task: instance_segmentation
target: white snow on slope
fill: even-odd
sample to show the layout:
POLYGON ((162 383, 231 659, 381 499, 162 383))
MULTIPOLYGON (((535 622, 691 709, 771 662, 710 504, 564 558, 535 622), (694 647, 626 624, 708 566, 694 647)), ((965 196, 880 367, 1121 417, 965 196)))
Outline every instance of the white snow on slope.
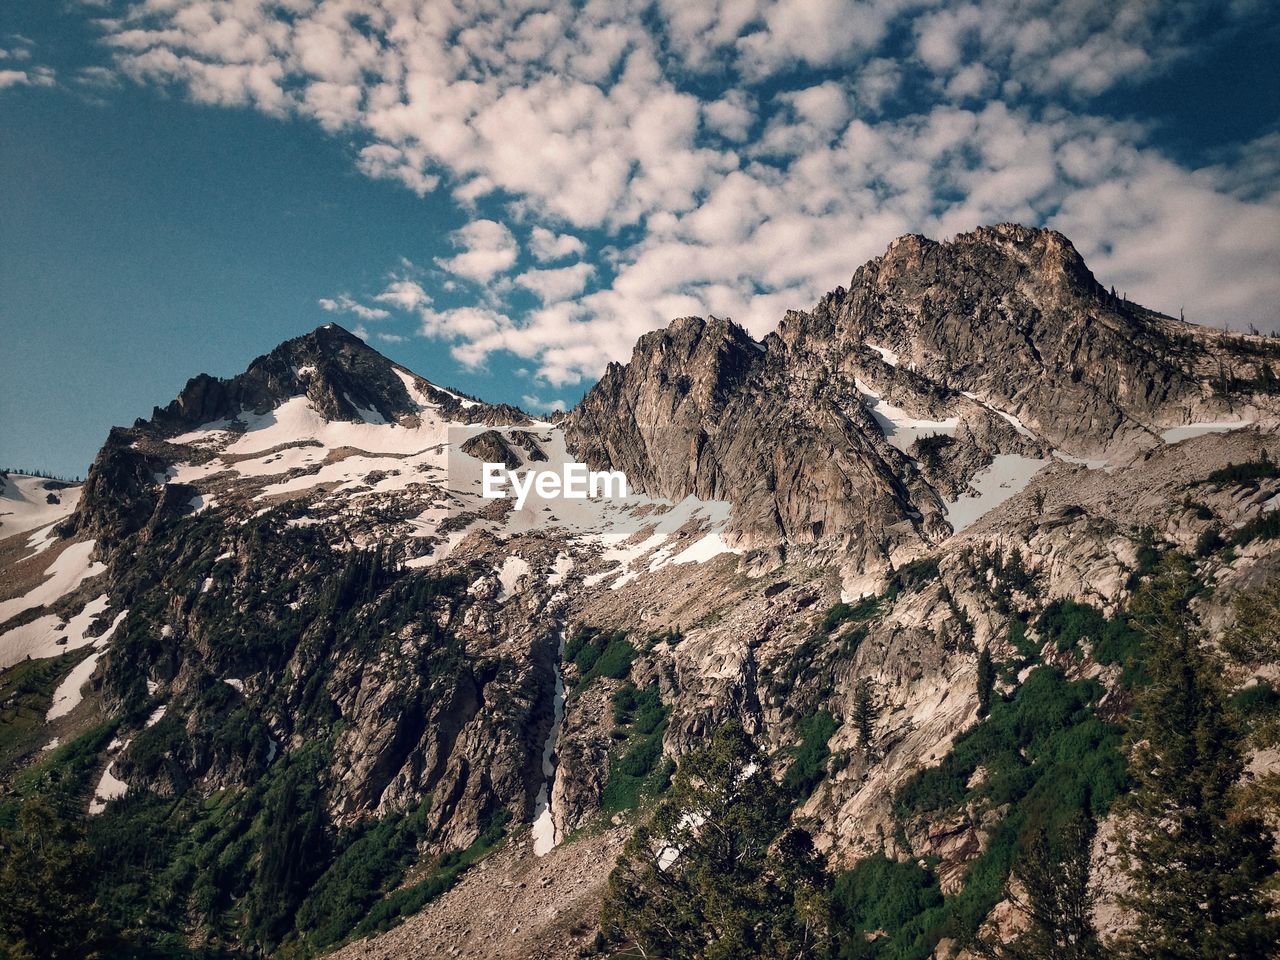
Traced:
POLYGON ((546 579, 547 586, 556 587, 564 583, 567 577, 574 567, 574 561, 568 553, 562 551, 557 554, 555 559, 552 572, 546 579))
MULTIPOLYGON (((108 801, 124 796, 128 789, 128 785, 113 775, 114 759, 105 769, 95 789, 94 796, 87 811, 91 815, 97 815, 103 812, 108 801)), ((131 741, 127 741, 122 744, 114 740, 108 749, 114 746, 120 751, 126 749, 131 741)))
POLYGON ((0 635, 0 669, 4 669, 27 658, 40 659, 57 656, 92 643, 100 647, 108 640, 127 612, 120 613, 100 638, 86 637, 85 632, 94 620, 105 608, 107 604, 105 595, 89 603, 83 610, 64 625, 58 616, 50 613, 0 635))
POLYGON ((895 352, 883 347, 868 342, 864 342, 866 346, 880 355, 888 365, 895 367, 899 366, 899 355, 895 352))
POLYGON ((46 721, 52 721, 71 712, 82 701, 81 689, 93 674, 100 656, 100 652, 95 652, 76 665, 54 691, 52 703, 46 715, 46 721))
POLYGON ((524 558, 514 555, 510 555, 505 558, 500 569, 496 571, 502 588, 499 599, 504 601, 513 595, 518 581, 530 571, 530 564, 524 558))
POLYGON ((556 769, 556 749, 565 713, 565 688, 562 663, 565 645, 565 636, 563 630, 559 636, 553 697, 553 721, 544 744, 542 759, 543 780, 535 801, 534 818, 531 830, 534 855, 540 857, 549 852, 559 841, 550 805, 550 794, 556 769))
POLYGON ((1167 429, 1161 433, 1161 439, 1167 444, 1175 444, 1184 440, 1207 434, 1228 432, 1245 428, 1252 425, 1253 421, 1217 421, 1215 422, 1197 422, 1167 429))
POLYGON ((32 531, 53 524, 71 514, 77 505, 82 488, 78 486, 53 491, 45 489, 46 479, 14 473, 10 473, 6 478, 0 480, 0 540, 23 532, 32 531), (46 503, 50 493, 61 501, 56 504, 46 503))
POLYGON ((708 533, 699 540, 671 558, 673 564, 703 563, 723 553, 739 552, 730 547, 719 533, 708 533))
POLYGON ((985 514, 1023 490, 1048 461, 1014 454, 1002 454, 996 456, 990 466, 971 481, 970 487, 977 491, 976 495, 967 493, 955 500, 946 503, 948 518, 956 534, 970 526, 985 514))
POLYGON ((941 434, 953 437, 959 426, 959 417, 952 417, 939 421, 914 418, 906 411, 890 403, 860 380, 855 380, 856 387, 867 399, 867 406, 889 443, 901 451, 906 452, 916 439, 941 434))
POLYGON ((25 595, 0 603, 0 624, 23 611, 50 604, 69 593, 90 577, 98 575, 107 569, 104 563, 89 561, 96 541, 89 541, 69 544, 45 571, 45 580, 25 595))
POLYGON ((1018 433, 1025 438, 1033 440, 1037 439, 1036 435, 1016 416, 998 408, 971 392, 961 391, 962 395, 976 402, 1004 419, 1013 426, 1018 433))

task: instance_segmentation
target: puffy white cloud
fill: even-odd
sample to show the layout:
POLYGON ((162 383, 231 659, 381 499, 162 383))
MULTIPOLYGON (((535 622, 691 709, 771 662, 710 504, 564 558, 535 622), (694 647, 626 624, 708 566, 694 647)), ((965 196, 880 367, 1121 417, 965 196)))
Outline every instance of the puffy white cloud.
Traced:
POLYGON ((358 317, 363 320, 379 320, 388 318, 391 314, 384 309, 367 306, 356 301, 348 294, 344 293, 332 298, 321 298, 317 301, 319 306, 327 312, 340 313, 348 313, 358 317))
POLYGON ((526 394, 521 396, 521 402, 524 408, 531 411, 546 412, 554 412, 563 411, 567 408, 565 402, 560 399, 546 400, 534 394, 526 394))
POLYGON ((519 250, 517 242, 509 227, 492 220, 482 219, 473 221, 452 234, 452 239, 456 247, 461 248, 461 252, 451 258, 437 260, 438 265, 449 272, 477 282, 484 282, 510 269, 517 261, 519 250))
POLYGON ((0 67, 0 89, 19 86, 50 87, 56 84, 56 74, 52 68, 38 66, 19 70, 0 67))
POLYGON ((541 226, 534 226, 530 233, 529 246, 530 252, 540 262, 551 262, 572 256, 583 255, 586 251, 586 246, 580 238, 570 234, 558 233, 541 226))
POLYGON ((573 297, 583 290, 596 270, 590 263, 581 262, 570 266, 559 268, 530 270, 516 277, 516 283, 535 294, 545 303, 549 303, 573 297))
POLYGON ((739 142, 746 140, 756 120, 756 106, 753 98, 742 90, 730 90, 723 97, 702 105, 704 120, 708 127, 730 141, 739 142))
POLYGON ((106 30, 120 71, 142 83, 175 85, 194 100, 307 118, 352 142, 356 166, 371 177, 394 179, 421 196, 445 188, 477 218, 452 236, 459 251, 436 265, 484 289, 447 279, 441 289, 472 304, 439 308, 415 280, 394 278, 373 302, 418 315, 421 333, 446 341, 460 361, 476 366, 496 351, 510 351, 554 387, 597 374, 606 360, 625 359, 636 336, 683 313, 730 315, 765 333, 787 307, 806 307, 905 231, 944 237, 989 221, 1016 220, 1059 227, 1076 241, 1101 279, 1156 307, 1208 321, 1279 327, 1276 143, 1262 139, 1199 171, 1179 166, 1154 149, 1141 126, 1087 114, 1088 97, 1163 70, 1195 49, 1206 29, 1237 30, 1265 11, 1263 0, 1153 2, 1125 0, 660 0, 655 12, 647 0, 415 3, 404 0, 139 0, 106 30), (518 234, 537 263, 582 262, 507 276, 520 262, 518 234), (542 306, 516 314, 505 299, 517 288, 536 293, 542 306))
POLYGON ((413 311, 432 304, 432 299, 417 281, 406 279, 392 280, 385 289, 374 298, 379 302, 386 303, 403 311, 413 311))

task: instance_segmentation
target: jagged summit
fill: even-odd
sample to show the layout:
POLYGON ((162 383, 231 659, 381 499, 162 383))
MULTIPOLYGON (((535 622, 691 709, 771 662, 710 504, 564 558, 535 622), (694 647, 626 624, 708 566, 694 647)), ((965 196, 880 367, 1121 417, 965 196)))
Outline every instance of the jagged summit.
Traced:
POLYGON ((1031 472, 1056 452, 1076 459, 1126 455, 1161 442, 1161 431, 1177 424, 1241 417, 1242 403, 1270 403, 1266 396, 1244 401, 1239 382, 1266 383, 1267 351, 1216 336, 1127 301, 1101 286, 1069 239, 1056 231, 998 223, 940 242, 917 235, 902 236, 809 311, 790 311, 761 343, 729 319, 685 317, 640 338, 627 365, 613 364, 564 422, 570 448, 596 468, 622 469, 645 493, 677 499, 687 495, 732 500, 739 532, 747 543, 779 538, 789 543, 875 544, 884 553, 940 536, 944 512, 953 530, 964 521, 963 496, 974 476, 998 457, 1016 457, 1031 472), (1224 380, 1224 367, 1245 374, 1224 380))
POLYGON ((475 400, 435 386, 392 361, 336 323, 327 323, 304 335, 285 341, 267 354, 254 359, 243 373, 226 380, 202 374, 192 378, 176 399, 164 408, 156 407, 151 423, 162 431, 176 433, 204 423, 233 419, 246 414, 262 414, 295 396, 306 395, 314 409, 328 420, 358 422, 376 418, 390 423, 415 413, 419 405, 404 382, 406 375, 437 404, 461 408, 480 404, 475 400))

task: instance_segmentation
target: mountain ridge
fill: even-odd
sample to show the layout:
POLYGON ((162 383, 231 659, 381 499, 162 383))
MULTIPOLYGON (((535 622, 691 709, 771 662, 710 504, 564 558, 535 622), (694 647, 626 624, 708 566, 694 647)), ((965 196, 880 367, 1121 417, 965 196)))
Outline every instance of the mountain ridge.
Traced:
MULTIPOLYGON (((432 385, 333 324, 283 343, 231 378, 198 377, 150 419, 112 430, 84 485, 54 491, 16 479, 0 512, 0 653, 15 671, 34 671, 23 721, 0 755, 0 811, 34 783, 88 824, 98 857, 131 881, 116 895, 111 873, 96 879, 140 941, 244 952, 320 954, 434 903, 405 927, 348 949, 396 958, 461 951, 499 957, 514 925, 549 958, 589 949, 611 863, 606 860, 663 795, 674 763, 737 723, 766 751, 762 761, 834 872, 878 856, 900 865, 927 863, 940 910, 964 910, 930 931, 1000 923, 1012 907, 981 885, 1033 789, 1060 805, 1082 794, 1080 763, 1049 776, 1019 750, 956 776, 958 745, 985 743, 983 697, 1012 711, 1022 689, 1066 691, 1079 700, 1070 721, 1122 723, 1132 697, 1115 634, 1162 554, 1181 556, 1208 585, 1193 601, 1207 624, 1229 622, 1233 598, 1280 567, 1273 526, 1280 486, 1273 342, 1194 330, 1110 296, 1061 236, 1004 225, 943 245, 908 236, 808 311, 792 311, 759 342, 728 319, 684 317, 645 335, 565 416, 544 420, 432 385), (493 456, 513 469, 558 471, 569 460, 625 470, 636 491, 626 500, 571 502, 536 496, 522 509, 481 496, 480 464, 493 456), (488 864, 521 893, 494 913, 488 864), (1052 625, 1067 612, 1087 626, 1069 643, 1052 625), (984 793, 985 776, 998 777, 1000 804, 984 793), (922 777, 946 787, 902 794, 922 777), (477 881, 449 889, 473 862, 477 881)), ((1112 905, 1102 921, 1110 936, 1124 919, 1112 905)), ((1098 848, 1097 869, 1115 871, 1113 851, 1098 848)))

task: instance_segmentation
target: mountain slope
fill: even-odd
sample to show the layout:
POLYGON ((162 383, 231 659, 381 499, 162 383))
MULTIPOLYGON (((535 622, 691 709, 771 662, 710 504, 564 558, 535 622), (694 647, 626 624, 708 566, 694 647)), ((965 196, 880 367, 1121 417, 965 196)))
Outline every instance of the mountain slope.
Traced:
MULTIPOLYGON (((879 852, 907 864, 934 857, 943 931, 987 916, 1000 894, 972 878, 988 877, 1046 768, 1002 754, 990 794, 976 768, 935 790, 920 787, 921 768, 955 772, 944 760, 979 724, 979 652, 997 658, 1000 703, 1053 695, 1073 704, 1067 733, 1125 719, 1125 665, 1090 634, 1065 645, 1053 631, 1054 602, 1073 600, 1113 623, 1161 553, 1183 553, 1210 590, 1195 602, 1208 623, 1227 622, 1232 596, 1280 568, 1273 519, 1280 500, 1273 341, 1205 332, 1111 297, 1060 235, 1002 225, 939 244, 907 236, 808 312, 792 312, 761 342, 725 319, 683 318, 640 339, 628 365, 613 365, 573 412, 553 423, 431 385, 332 324, 281 345, 229 380, 200 376, 149 419, 112 431, 82 488, 60 486, 42 508, 35 480, 5 478, 15 517, 0 519, 0 680, 13 706, 0 741, 0 817, 11 818, 20 799, 44 793, 90 825, 98 888, 117 918, 148 944, 311 954, 380 930, 433 899, 438 905, 368 949, 398 957, 457 947, 500 955, 506 921, 530 924, 518 940, 569 957, 588 941, 604 872, 582 868, 583 850, 613 849, 666 784, 671 762, 735 719, 770 750, 770 773, 796 783, 794 820, 808 827, 836 870, 879 852), (577 502, 533 494, 523 509, 480 495, 480 464, 486 460, 552 473, 573 459, 625 471, 636 494, 577 502), (502 875, 553 879, 497 910, 469 883, 445 892, 505 838, 502 875), (870 688, 876 705, 867 742, 857 703, 870 688), (554 852, 531 868, 533 826, 554 852)), ((1116 764, 1114 742, 1100 736, 1097 756, 1116 764)))

